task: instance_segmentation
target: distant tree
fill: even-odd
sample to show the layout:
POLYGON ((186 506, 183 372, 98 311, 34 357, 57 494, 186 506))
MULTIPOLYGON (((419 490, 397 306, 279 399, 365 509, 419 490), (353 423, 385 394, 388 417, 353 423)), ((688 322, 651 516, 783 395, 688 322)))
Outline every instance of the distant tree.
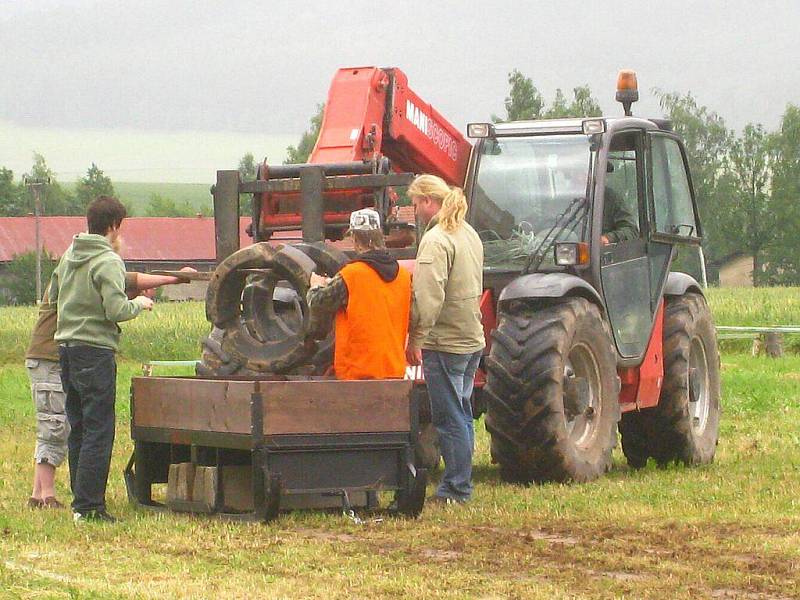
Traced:
POLYGON ((541 94, 535 86, 530 78, 526 77, 515 68, 508 74, 509 94, 505 99, 506 119, 501 118, 496 115, 492 115, 493 122, 524 120, 537 119, 541 117, 544 106, 544 102, 541 94))
POLYGON ((569 107, 567 103, 566 98, 561 88, 557 88, 554 99, 550 107, 542 115, 543 118, 562 118, 568 116, 569 112, 569 107))
POLYGON ((593 117, 602 116, 602 111, 596 99, 592 96, 591 91, 588 85, 573 87, 573 99, 571 103, 567 104, 566 99, 561 89, 557 89, 555 98, 551 106, 542 114, 543 118, 593 117))
POLYGON ((593 117, 602 116, 602 111, 598 102, 592 95, 591 91, 588 85, 573 87, 573 102, 571 108, 572 116, 581 117, 593 117))
MULTIPOLYGON (((75 204, 74 198, 57 182, 55 174, 48 166, 45 159, 41 154, 34 152, 33 157, 34 163, 28 175, 32 178, 42 179, 50 178, 51 183, 45 187, 41 198, 43 215, 59 215, 82 214, 75 204)), ((34 213, 34 199, 28 187, 22 186, 22 197, 20 214, 34 213)))
POLYGON ((134 202, 128 199, 119 198, 126 209, 126 213, 127 217, 132 217, 137 215, 138 211, 136 206, 134 202))
MULTIPOLYGON (((238 168, 240 175, 241 181, 254 181, 257 176, 257 169, 252 152, 248 152, 240 159, 238 168)), ((250 215, 252 204, 252 194, 249 194, 244 197, 240 197, 239 215, 250 215)))
POLYGON ((728 130, 722 117, 704 106, 700 106, 691 94, 682 95, 654 90, 666 115, 672 122, 674 129, 683 139, 688 156, 701 222, 705 231, 703 247, 708 261, 718 263, 728 256, 744 250, 732 232, 736 230, 736 194, 735 183, 731 174, 729 159, 733 138, 732 132, 728 130))
POLYGON ((793 285, 800 285, 800 107, 789 104, 782 118, 779 130, 770 139, 770 152, 772 172, 770 209, 774 216, 775 229, 773 242, 766 250, 766 276, 770 284, 793 285))
POLYGON ((770 178, 769 151, 769 137, 761 125, 748 124, 740 136, 734 139, 730 152, 730 165, 736 191, 734 198, 734 218, 728 229, 737 231, 736 239, 742 242, 742 249, 753 258, 753 283, 756 287, 763 282, 763 251, 774 239, 777 225, 774 221, 770 208, 768 189, 770 178))
POLYGON ((596 99, 592 97, 590 88, 586 85, 573 88, 573 99, 569 103, 561 88, 557 89, 552 103, 548 108, 543 97, 530 78, 526 77, 519 70, 515 69, 508 74, 509 94, 505 99, 506 118, 502 118, 496 115, 491 115, 494 122, 538 119, 543 118, 556 118, 602 116, 602 112, 596 99))
POLYGON ((13 171, 4 167, 0 168, 0 216, 17 216, 24 214, 23 209, 23 193, 19 186, 14 180, 13 171))
POLYGON ((257 169, 253 154, 248 152, 240 159, 238 168, 240 175, 242 181, 252 181, 256 179, 257 169))
POLYGON ((155 217, 188 217, 195 216, 199 211, 202 215, 205 211, 196 209, 187 201, 183 201, 182 203, 178 203, 173 199, 156 194, 151 194, 146 211, 146 216, 155 217))
POLYGON ((75 209, 81 214, 85 213, 87 207, 95 198, 102 195, 111 196, 115 195, 114 188, 110 178, 104 175, 103 172, 93 161, 85 176, 79 179, 76 185, 75 192, 75 209))
POLYGON ((299 164, 306 163, 317 141, 321 128, 325 104, 317 104, 317 112, 310 120, 310 128, 304 132, 297 147, 293 146, 287 147, 287 158, 284 164, 299 164))
POLYGON ((30 176, 34 178, 44 179, 48 178, 55 179, 55 174, 48 166, 44 157, 36 151, 33 154, 34 163, 31 169, 30 176))
MULTIPOLYGON (((28 252, 14 257, 8 264, 5 271, 5 280, 4 285, 5 291, 3 300, 5 304, 36 304, 36 252, 28 252)), ((45 251, 42 256, 41 266, 42 270, 42 284, 43 288, 47 285, 54 269, 57 261, 45 251)))

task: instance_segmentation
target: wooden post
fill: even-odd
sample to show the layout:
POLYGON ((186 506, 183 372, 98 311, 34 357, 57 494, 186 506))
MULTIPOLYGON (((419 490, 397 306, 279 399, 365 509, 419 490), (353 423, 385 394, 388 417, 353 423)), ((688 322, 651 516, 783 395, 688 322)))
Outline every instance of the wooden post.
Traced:
POLYGON ((302 200, 302 241, 311 243, 323 241, 325 237, 324 230, 323 192, 325 179, 323 168, 316 166, 308 166, 300 169, 300 181, 302 200))
POLYGON ((240 176, 237 170, 217 171, 217 180, 212 190, 214 205, 216 259, 218 264, 239 249, 239 190, 240 176))
POLYGON ((771 331, 758 334, 753 340, 752 355, 757 356, 763 353, 772 358, 779 358, 783 356, 783 344, 782 333, 771 331))
POLYGON ((774 358, 779 358, 783 356, 783 347, 782 334, 777 332, 769 332, 765 334, 765 340, 764 344, 767 356, 774 358))

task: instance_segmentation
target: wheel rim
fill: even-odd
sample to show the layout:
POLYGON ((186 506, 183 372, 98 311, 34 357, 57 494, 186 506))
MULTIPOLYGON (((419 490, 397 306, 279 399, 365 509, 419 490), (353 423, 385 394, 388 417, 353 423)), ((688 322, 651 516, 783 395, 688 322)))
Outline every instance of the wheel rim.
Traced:
POLYGON ((247 332, 253 339, 261 343, 276 341, 281 341, 289 337, 296 337, 301 333, 303 317, 302 306, 297 298, 290 304, 278 300, 275 296, 276 290, 280 284, 292 285, 285 280, 277 281, 274 277, 250 276, 242 292, 241 311, 243 322, 247 332))
POLYGON ((704 345, 699 337, 692 338, 690 349, 688 381, 689 395, 689 412, 692 419, 692 430, 697 435, 702 435, 707 426, 710 408, 709 387, 709 379, 707 357, 704 345))
POLYGON ((588 384, 588 395, 586 408, 582 413, 570 418, 566 409, 564 411, 564 420, 567 434, 570 440, 577 446, 589 446, 597 431, 601 414, 601 394, 600 371, 593 353, 589 347, 583 344, 578 344, 571 349, 564 368, 565 384, 569 378, 585 378, 588 384))

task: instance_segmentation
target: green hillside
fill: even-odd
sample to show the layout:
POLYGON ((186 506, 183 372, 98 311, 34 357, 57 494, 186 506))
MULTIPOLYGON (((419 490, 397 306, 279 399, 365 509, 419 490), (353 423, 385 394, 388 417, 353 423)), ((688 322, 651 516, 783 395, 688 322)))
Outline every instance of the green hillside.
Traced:
MULTIPOLYGON (((210 190, 211 184, 197 183, 167 183, 145 182, 125 182, 113 181, 115 193, 126 205, 133 208, 133 216, 145 216, 149 202, 154 195, 159 196, 165 200, 172 200, 176 205, 181 206, 186 202, 198 211, 205 208, 208 215, 213 212, 213 205, 210 190)), ((74 193, 75 184, 70 182, 60 184, 70 193, 74 193)))
POLYGON ((121 182, 114 182, 114 188, 119 198, 128 205, 133 207, 135 216, 144 216, 151 196, 158 195, 163 198, 173 200, 178 206, 186 202, 199 210, 204 207, 209 210, 212 208, 212 198, 210 192, 210 184, 184 183, 121 182))

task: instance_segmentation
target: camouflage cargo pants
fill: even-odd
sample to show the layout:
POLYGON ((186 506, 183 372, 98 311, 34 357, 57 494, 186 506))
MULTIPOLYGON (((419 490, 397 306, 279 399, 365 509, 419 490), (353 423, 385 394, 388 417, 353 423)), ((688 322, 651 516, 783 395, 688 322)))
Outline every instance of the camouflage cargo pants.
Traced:
POLYGON ((42 359, 26 359, 25 364, 28 370, 33 400, 36 412, 37 426, 37 438, 34 457, 36 463, 46 463, 57 467, 65 460, 67 449, 67 441, 70 429, 65 412, 65 396, 61 383, 59 362, 42 359))

